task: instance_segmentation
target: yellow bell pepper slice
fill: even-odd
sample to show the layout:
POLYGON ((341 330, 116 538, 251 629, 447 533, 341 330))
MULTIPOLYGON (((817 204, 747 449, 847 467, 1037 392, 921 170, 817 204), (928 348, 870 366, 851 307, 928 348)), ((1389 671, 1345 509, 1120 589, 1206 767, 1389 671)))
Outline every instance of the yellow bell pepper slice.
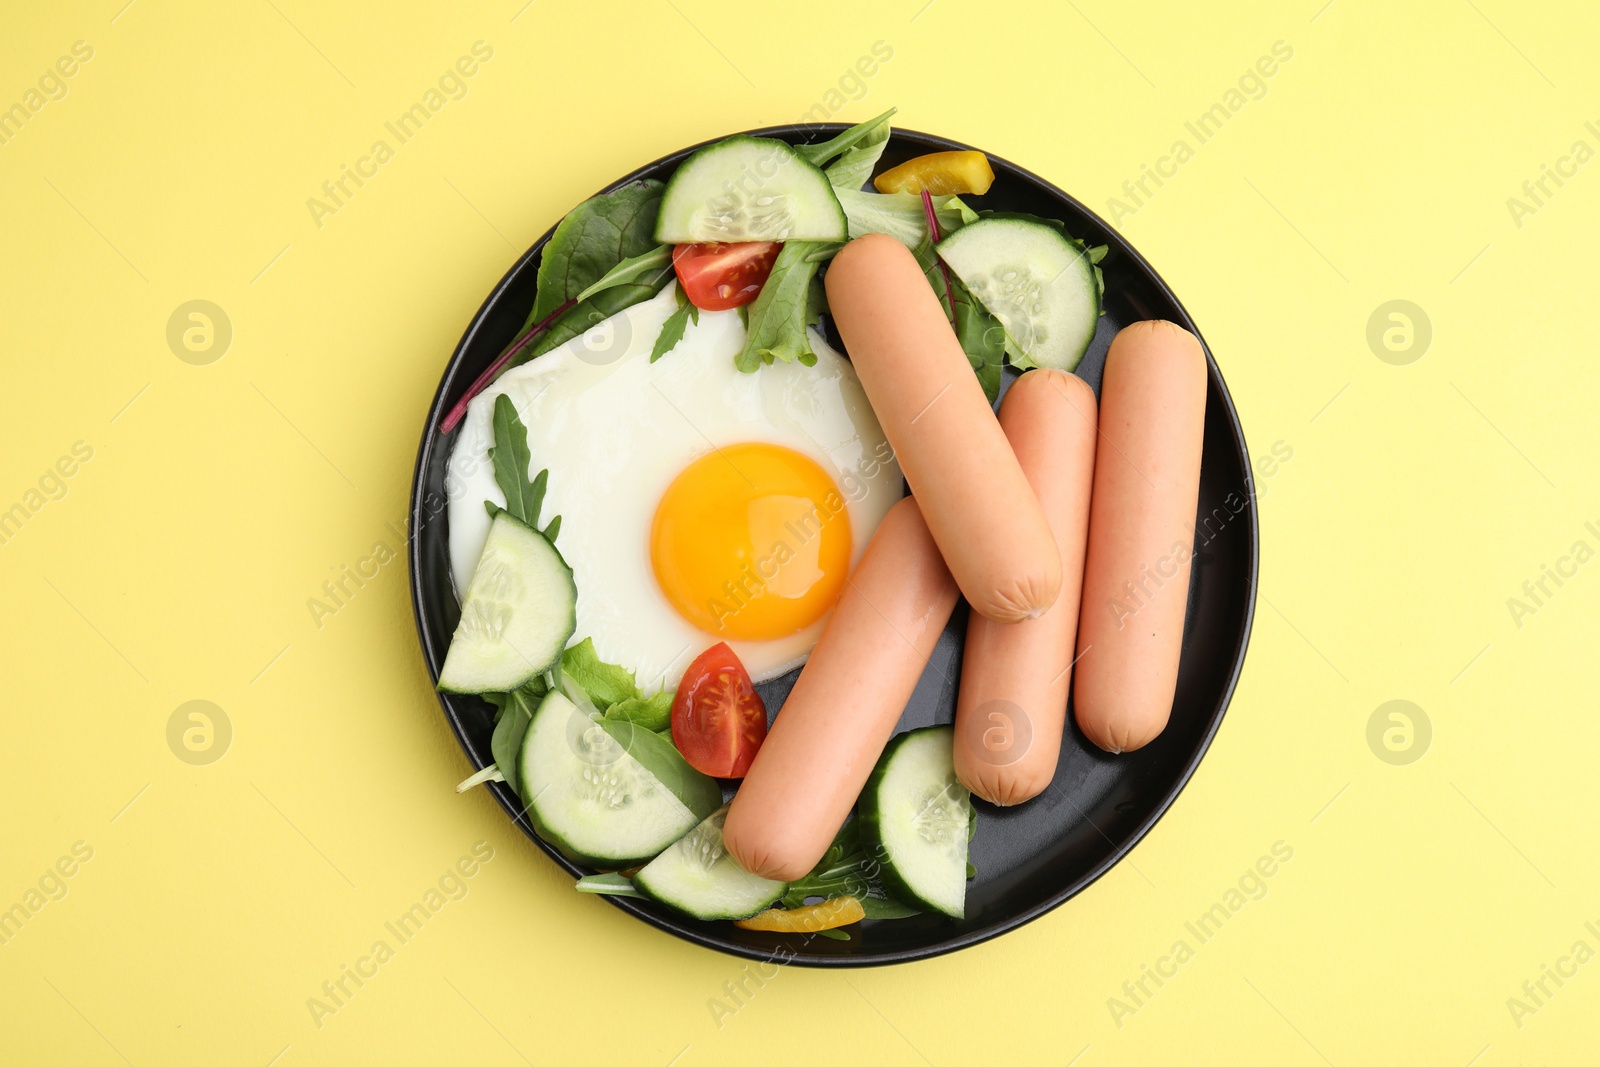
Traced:
POLYGON ((874 180, 875 189, 884 193, 904 192, 918 194, 925 190, 934 195, 968 194, 979 195, 987 192, 994 180, 994 174, 985 154, 977 151, 948 151, 928 154, 916 157, 877 176, 874 180))
POLYGON ((750 918, 735 921, 735 925, 744 929, 774 932, 812 932, 832 929, 858 922, 866 916, 860 901, 852 896, 840 896, 815 904, 792 909, 772 908, 750 918))

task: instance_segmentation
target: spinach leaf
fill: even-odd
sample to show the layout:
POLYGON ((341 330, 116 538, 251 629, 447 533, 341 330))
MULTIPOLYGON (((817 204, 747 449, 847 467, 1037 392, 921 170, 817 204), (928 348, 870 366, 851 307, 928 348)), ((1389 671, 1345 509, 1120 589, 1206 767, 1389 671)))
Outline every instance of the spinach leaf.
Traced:
MULTIPOLYGON (((494 443, 488 450, 497 483, 507 500, 505 511, 537 531, 548 478, 548 470, 542 470, 530 481, 528 476, 531 459, 526 430, 509 395, 502 393, 496 398, 493 416, 494 443)), ((558 516, 541 532, 553 542, 559 527, 560 517, 558 516)), ((498 509, 490 505, 491 519, 498 509)))
POLYGON ((807 315, 810 304, 810 284, 821 263, 811 256, 818 246, 815 242, 789 241, 782 246, 768 278, 754 302, 749 305, 748 326, 744 347, 735 359, 739 371, 749 373, 778 359, 788 362, 797 360, 806 366, 815 365, 816 357, 811 350, 806 330, 807 315))
POLYGON ((536 298, 524 330, 547 317, 567 300, 574 300, 621 262, 651 250, 656 244, 653 236, 663 185, 659 180, 635 181, 614 191, 593 197, 565 215, 545 247, 538 272, 536 298))
POLYGON ((592 638, 586 637, 582 642, 566 649, 562 656, 561 671, 587 693, 597 708, 604 708, 642 697, 631 670, 602 661, 595 650, 592 638))
POLYGON ((672 247, 667 245, 659 245, 644 253, 625 259, 618 263, 576 297, 577 302, 581 302, 608 288, 648 278, 653 281, 660 272, 672 273, 672 247))
POLYGON ((680 286, 677 291, 678 307, 665 321, 652 350, 649 362, 654 362, 672 350, 682 338, 689 322, 698 323, 698 308, 690 302, 680 286))
POLYGON ((611 705, 605 712, 605 718, 625 720, 658 733, 669 728, 674 695, 674 691, 665 690, 648 698, 631 698, 611 705))
POLYGON ((796 151, 809 162, 818 167, 825 167, 830 161, 876 135, 879 127, 884 127, 883 137, 887 137, 888 120, 897 112, 895 107, 878 116, 849 128, 827 142, 794 146, 796 151))
POLYGON ((945 313, 952 321, 952 327, 991 405, 998 399, 1002 375, 1002 366, 1007 340, 1001 323, 977 301, 959 278, 943 267, 925 226, 924 238, 912 249, 945 313))
MULTIPOLYGON (((520 795, 521 785, 518 774, 520 748, 533 713, 543 693, 535 694, 528 686, 509 693, 491 739, 491 751, 495 758, 495 763, 507 783, 520 795)), ((543 688, 542 680, 535 680, 538 687, 543 688)))
POLYGON ((620 284, 600 291, 588 299, 578 303, 558 316, 533 344, 522 350, 512 359, 511 366, 519 365, 556 348, 579 336, 618 312, 657 295, 671 277, 670 271, 659 278, 620 284))

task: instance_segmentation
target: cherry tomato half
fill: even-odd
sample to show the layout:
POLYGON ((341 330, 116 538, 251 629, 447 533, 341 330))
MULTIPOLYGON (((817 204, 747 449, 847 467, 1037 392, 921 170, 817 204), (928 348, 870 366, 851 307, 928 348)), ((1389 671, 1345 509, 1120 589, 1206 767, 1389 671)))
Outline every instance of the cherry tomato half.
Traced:
POLYGON ((680 284, 689 302, 703 310, 728 310, 753 302, 766 280, 781 247, 779 242, 681 244, 674 247, 673 264, 680 284))
POLYGON ((766 709, 741 662, 725 642, 709 647, 690 664, 677 690, 671 712, 671 730, 674 743, 687 762, 702 773, 719 778, 744 777, 767 733, 766 709))

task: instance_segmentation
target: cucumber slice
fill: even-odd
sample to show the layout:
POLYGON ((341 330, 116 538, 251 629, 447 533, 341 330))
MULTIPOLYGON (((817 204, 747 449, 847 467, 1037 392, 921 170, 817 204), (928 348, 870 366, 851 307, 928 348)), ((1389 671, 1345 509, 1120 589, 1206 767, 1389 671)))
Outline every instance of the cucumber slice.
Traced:
POLYGON ((908 904, 960 919, 964 916, 969 828, 973 813, 969 791, 959 783, 953 768, 953 727, 937 726, 906 732, 890 741, 867 783, 860 802, 861 834, 869 855, 881 860, 883 882, 908 904))
POLYGON ((456 693, 510 692, 557 663, 575 628, 576 589, 572 572, 553 545, 541 534, 502 510, 493 519, 480 557, 463 599, 461 615, 440 673, 438 689, 456 693))
POLYGON ((698 150, 681 164, 663 192, 654 239, 662 244, 767 241, 845 241, 848 233, 845 214, 825 174, 782 141, 738 135, 698 150))
POLYGON ((1000 320, 1006 334, 1006 349, 1018 369, 1040 366, 1070 371, 1077 366, 1093 338, 1100 314, 1100 291, 1088 250, 1045 222, 1015 218, 982 218, 955 231, 938 245, 936 251, 986 309, 1000 320))
POLYGON ((723 845, 722 830, 728 808, 724 807, 715 812, 634 875, 633 885, 644 895, 691 916, 703 920, 748 918, 772 905, 785 891, 786 883, 768 880, 742 870, 723 845))
POLYGON ((542 837, 557 845, 577 862, 613 869, 634 865, 655 856, 694 827, 698 817, 603 728, 558 691, 545 695, 528 726, 518 761, 518 777, 529 812, 542 837))

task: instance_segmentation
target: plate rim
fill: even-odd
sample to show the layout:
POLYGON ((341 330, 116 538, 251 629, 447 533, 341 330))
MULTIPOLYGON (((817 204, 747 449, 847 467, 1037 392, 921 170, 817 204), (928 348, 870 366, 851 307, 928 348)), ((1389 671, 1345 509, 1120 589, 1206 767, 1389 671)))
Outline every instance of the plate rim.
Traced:
MULTIPOLYGON (((1101 861, 1046 899, 982 928, 955 935, 930 946, 900 949, 868 956, 811 956, 794 953, 785 943, 769 949, 718 939, 687 923, 651 910, 630 898, 601 895, 604 900, 635 919, 701 947, 751 961, 824 968, 886 966, 930 959, 977 945, 1023 927, 1081 894, 1123 860, 1171 809, 1191 781, 1221 727, 1241 677, 1253 633, 1261 550, 1256 486, 1250 454, 1236 405, 1210 348, 1190 313, 1161 275, 1126 238, 1082 202, 1034 172, 1001 156, 985 152, 992 165, 1020 175, 1097 225, 1103 238, 1133 263, 1176 308, 1184 326, 1199 339, 1207 361, 1208 380, 1222 400, 1230 435, 1241 458, 1248 503, 1248 586, 1240 634, 1233 649, 1227 677, 1203 735, 1178 776, 1138 825, 1101 861)), ((408 582, 421 657, 431 680, 437 682, 439 666, 432 651, 431 624, 424 614, 420 550, 422 525, 445 514, 424 515, 423 480, 435 446, 447 438, 438 432, 465 355, 493 309, 551 238, 559 219, 515 259, 476 310, 445 365, 427 413, 413 469, 406 521, 408 582)), ((548 857, 575 879, 587 873, 537 834, 525 810, 509 789, 489 783, 490 791, 515 824, 548 857)), ((853 124, 827 122, 782 124, 735 132, 790 140, 815 135, 817 140, 830 138, 853 124)), ((710 138, 666 154, 603 186, 595 195, 607 193, 733 134, 710 138)), ((931 151, 974 151, 972 146, 937 135, 896 125, 890 135, 914 141, 931 151)), ((434 694, 467 760, 478 770, 482 768, 462 722, 443 693, 434 694)))

